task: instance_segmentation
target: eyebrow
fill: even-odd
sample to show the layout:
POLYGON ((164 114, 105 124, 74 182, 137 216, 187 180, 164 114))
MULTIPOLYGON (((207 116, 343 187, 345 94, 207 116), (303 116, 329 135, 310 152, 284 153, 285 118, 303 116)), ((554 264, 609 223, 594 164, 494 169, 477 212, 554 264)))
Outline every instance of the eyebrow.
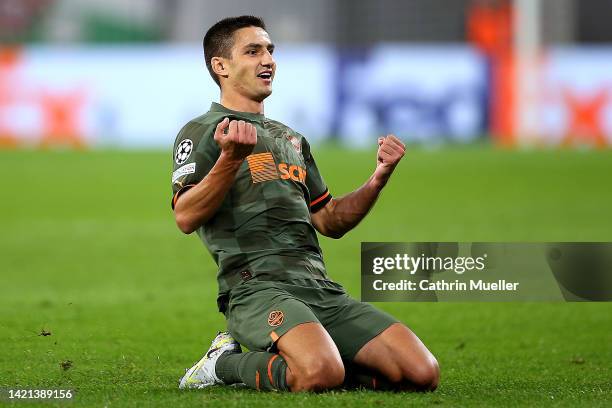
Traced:
MULTIPOLYGON (((260 49, 264 47, 261 44, 257 43, 250 43, 246 45, 242 48, 247 49, 251 48, 260 49)), ((267 48, 269 51, 273 51, 275 49, 275 45, 273 43, 269 43, 267 46, 267 48)))

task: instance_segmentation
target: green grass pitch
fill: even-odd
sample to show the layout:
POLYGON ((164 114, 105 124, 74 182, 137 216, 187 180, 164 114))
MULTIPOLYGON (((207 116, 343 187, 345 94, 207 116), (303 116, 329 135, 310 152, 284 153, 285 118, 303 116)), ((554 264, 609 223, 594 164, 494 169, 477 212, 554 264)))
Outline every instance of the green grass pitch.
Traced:
MULTIPOLYGON (((218 406, 223 408, 249 406, 359 406, 430 405, 449 406, 612 406, 612 303, 540 303, 378 304, 410 326, 439 359, 443 376, 438 391, 428 394, 404 394, 336 391, 317 395, 266 393, 217 387, 201 391, 180 392, 177 387, 179 377, 205 350, 217 330, 224 328, 224 320, 215 308, 215 266, 196 236, 183 236, 175 226, 170 207, 171 153, 101 151, 80 153, 70 152, 0 152, 0 167, 3 176, 0 212, 0 387, 77 389, 74 406, 218 406), (41 329, 52 334, 42 337, 41 329)), ((478 147, 452 150, 409 150, 369 218, 340 241, 321 238, 329 273, 355 296, 359 296, 359 253, 361 241, 612 241, 612 151, 501 151, 478 147)), ((356 152, 321 146, 315 150, 320 169, 336 197, 361 185, 374 166, 374 152, 356 152)))

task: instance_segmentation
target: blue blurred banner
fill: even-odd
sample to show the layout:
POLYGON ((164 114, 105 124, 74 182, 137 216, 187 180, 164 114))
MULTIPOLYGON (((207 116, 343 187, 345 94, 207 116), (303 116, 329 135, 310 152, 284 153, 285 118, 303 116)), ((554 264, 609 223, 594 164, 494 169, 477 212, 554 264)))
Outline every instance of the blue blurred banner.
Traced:
MULTIPOLYGON (((206 111, 211 101, 218 101, 219 91, 205 69, 199 46, 151 46, 91 47, 66 48, 34 47, 13 51, 12 55, 2 59, 0 82, 0 132, 4 144, 146 147, 169 147, 177 132, 186 121, 206 111)), ((383 46, 362 52, 339 52, 328 46, 279 46, 275 56, 278 66, 273 95, 266 101, 266 115, 288 124, 315 142, 328 137, 338 137, 355 145, 372 144, 378 134, 393 132, 407 140, 425 141, 445 139, 470 140, 482 134, 483 98, 486 86, 481 60, 465 47, 442 48, 383 46)))
MULTIPOLYGON (((155 45, 113 46, 0 48, 0 146, 61 146, 170 147, 179 128, 190 119, 207 111, 211 101, 219 101, 219 90, 207 73, 199 46, 155 45)), ((382 44, 371 48, 338 49, 322 45, 280 45, 275 55, 278 65, 273 94, 266 102, 266 115, 289 125, 315 142, 332 136, 352 146, 373 146, 378 135, 394 133, 406 141, 430 144, 470 142, 489 133, 490 102, 497 95, 489 77, 489 63, 472 48, 464 46, 427 46, 382 44)), ((553 50, 543 57, 538 69, 540 77, 536 115, 538 134, 529 135, 529 142, 544 145, 581 145, 608 146, 612 140, 612 69, 612 49, 577 49, 553 50)), ((515 137, 516 144, 522 142, 522 137, 515 137)))
POLYGON ((465 142, 471 141, 485 133, 485 106, 487 90, 486 72, 483 59, 468 47, 456 46, 426 46, 383 45, 361 51, 352 50, 339 53, 339 71, 336 79, 337 121, 334 133, 340 135, 342 139, 352 144, 367 145, 375 134, 395 133, 407 141, 431 143, 447 141, 465 142))

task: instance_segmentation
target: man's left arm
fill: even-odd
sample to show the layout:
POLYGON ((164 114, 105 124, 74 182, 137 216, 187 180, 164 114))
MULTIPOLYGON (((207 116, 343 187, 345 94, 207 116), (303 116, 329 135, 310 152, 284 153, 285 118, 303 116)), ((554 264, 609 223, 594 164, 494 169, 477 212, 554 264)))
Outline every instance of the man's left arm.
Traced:
POLYGON ((316 229, 323 235, 334 238, 339 238, 355 227, 367 214, 373 206, 382 190, 388 181, 395 168, 404 155, 406 146, 394 135, 378 138, 378 148, 376 169, 370 178, 358 189, 342 197, 332 199, 320 210, 312 214, 312 222, 316 229))

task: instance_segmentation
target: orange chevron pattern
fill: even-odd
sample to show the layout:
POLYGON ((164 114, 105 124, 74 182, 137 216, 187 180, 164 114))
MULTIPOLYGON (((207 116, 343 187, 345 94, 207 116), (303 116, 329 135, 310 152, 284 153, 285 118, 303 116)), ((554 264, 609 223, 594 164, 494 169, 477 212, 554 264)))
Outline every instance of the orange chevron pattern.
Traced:
POLYGON ((272 180, 279 179, 279 175, 272 155, 270 152, 248 155, 247 160, 252 177, 253 183, 257 183, 272 180))

